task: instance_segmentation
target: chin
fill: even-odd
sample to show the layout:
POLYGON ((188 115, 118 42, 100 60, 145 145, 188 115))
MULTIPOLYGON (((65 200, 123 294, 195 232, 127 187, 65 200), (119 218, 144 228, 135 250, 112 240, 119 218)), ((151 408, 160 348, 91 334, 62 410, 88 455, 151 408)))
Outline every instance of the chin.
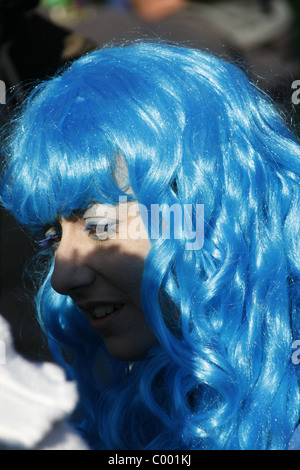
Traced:
POLYGON ((109 354, 115 359, 120 361, 131 362, 139 361, 143 360, 147 357, 147 353, 148 351, 141 353, 130 351, 111 351, 108 349, 109 354))
POLYGON ((119 343, 118 347, 112 347, 112 345, 106 343, 106 347, 109 354, 115 359, 121 361, 131 362, 140 361, 147 359, 148 352, 153 345, 149 345, 149 347, 145 347, 145 343, 139 347, 136 345, 132 345, 125 347, 121 348, 119 343))

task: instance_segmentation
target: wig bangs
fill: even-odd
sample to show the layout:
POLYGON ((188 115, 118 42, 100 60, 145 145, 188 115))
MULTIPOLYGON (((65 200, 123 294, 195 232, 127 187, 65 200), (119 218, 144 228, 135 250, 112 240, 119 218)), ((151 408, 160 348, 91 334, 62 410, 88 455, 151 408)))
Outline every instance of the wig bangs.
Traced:
MULTIPOLYGON (((95 202, 115 204, 128 188, 128 178, 127 167, 118 147, 109 137, 109 133, 101 124, 101 119, 96 119, 84 100, 78 99, 70 104, 70 96, 59 97, 48 104, 42 92, 31 104, 31 112, 22 114, 14 131, 13 145, 10 150, 12 161, 3 183, 2 199, 5 207, 13 212, 21 224, 37 230, 54 221, 58 216, 67 217, 95 202)), ((47 94, 51 96, 51 90, 46 90, 47 94)))

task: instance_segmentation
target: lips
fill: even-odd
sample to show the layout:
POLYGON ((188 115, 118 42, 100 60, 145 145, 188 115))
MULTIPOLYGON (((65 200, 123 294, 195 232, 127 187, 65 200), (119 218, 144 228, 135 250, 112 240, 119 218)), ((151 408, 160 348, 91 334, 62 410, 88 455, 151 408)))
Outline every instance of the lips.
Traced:
POLYGON ((92 327, 99 331, 106 328, 113 322, 116 315, 120 313, 125 304, 121 302, 117 301, 101 301, 101 302, 85 304, 77 304, 80 309, 87 315, 90 320, 92 327))
POLYGON ((102 318, 107 315, 109 315, 117 310, 119 310, 123 305, 124 304, 116 303, 107 303, 96 307, 91 311, 90 312, 91 315, 96 318, 102 318))

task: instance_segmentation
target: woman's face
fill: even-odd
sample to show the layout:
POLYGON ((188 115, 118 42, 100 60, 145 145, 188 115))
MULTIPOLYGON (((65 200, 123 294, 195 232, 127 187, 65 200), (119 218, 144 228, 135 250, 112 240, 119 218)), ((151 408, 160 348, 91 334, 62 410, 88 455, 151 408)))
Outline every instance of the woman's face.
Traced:
POLYGON ((62 218, 56 226, 49 229, 46 233, 46 237, 50 239, 55 251, 55 265, 51 282, 53 287, 58 293, 70 296, 78 306, 88 317, 93 328, 101 335, 110 354, 118 360, 138 360, 157 342, 146 321, 141 305, 140 291, 143 273, 144 262, 150 249, 150 243, 138 212, 136 203, 120 204, 117 208, 98 204, 91 206, 83 215, 66 219, 62 218))

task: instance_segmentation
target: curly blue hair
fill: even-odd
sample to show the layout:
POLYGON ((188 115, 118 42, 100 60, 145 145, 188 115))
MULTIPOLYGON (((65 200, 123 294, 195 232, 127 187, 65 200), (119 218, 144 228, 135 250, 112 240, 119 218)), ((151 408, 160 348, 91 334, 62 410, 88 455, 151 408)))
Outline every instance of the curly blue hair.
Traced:
POLYGON ((149 208, 151 204, 204 204, 204 246, 198 250, 186 250, 184 240, 152 239, 151 249, 145 263, 142 287, 143 311, 158 341, 145 359, 131 363, 115 360, 109 356, 101 340, 70 298, 56 293, 50 283, 53 262, 51 254, 46 272, 41 273, 40 287, 36 300, 38 315, 55 358, 66 370, 69 378, 77 380, 80 396, 75 422, 93 449, 285 449, 299 419, 299 367, 291 361, 293 343, 299 331, 300 148, 297 139, 288 128, 270 100, 249 81, 245 73, 234 65, 208 53, 186 47, 148 41, 103 48, 85 55, 33 89, 6 140, 6 163, 1 185, 1 201, 19 222, 34 232, 53 222, 59 214, 66 216, 94 201, 116 204, 125 187, 130 186, 138 202, 149 208), (121 188, 114 176, 120 154, 126 160, 129 181, 121 188))

